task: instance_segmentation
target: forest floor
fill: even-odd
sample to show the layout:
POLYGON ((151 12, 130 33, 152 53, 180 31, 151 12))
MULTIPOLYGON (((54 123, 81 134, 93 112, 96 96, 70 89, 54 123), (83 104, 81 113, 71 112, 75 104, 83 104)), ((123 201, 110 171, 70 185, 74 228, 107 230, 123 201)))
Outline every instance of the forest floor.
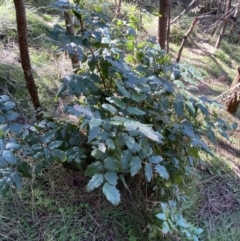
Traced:
MULTIPOLYGON (((90 241, 94 240, 115 241, 143 241, 147 240, 145 217, 142 207, 147 205, 143 201, 142 193, 137 193, 130 196, 128 192, 123 192, 123 200, 118 207, 111 206, 98 191, 88 194, 83 191, 87 180, 78 177, 74 172, 64 169, 56 164, 49 172, 26 184, 21 192, 15 193, 0 201, 0 240, 28 241, 77 240, 90 241)), ((190 210, 186 214, 189 219, 198 226, 205 229, 201 240, 206 241, 235 241, 240 240, 240 143, 240 128, 228 132, 229 140, 217 136, 218 141, 217 145, 209 142, 217 157, 202 156, 203 165, 199 166, 196 178, 187 184, 185 192, 194 201, 190 210)), ((57 47, 47 38, 50 34, 53 25, 58 17, 52 12, 37 8, 48 4, 47 0, 35 1, 35 5, 28 8, 29 37, 29 44, 33 69, 41 100, 46 109, 46 116, 61 110, 61 104, 55 97, 59 84, 59 80, 72 68, 69 59, 62 53, 56 51, 57 47)), ((235 76, 237 68, 240 63, 240 48, 229 36, 225 35, 220 49, 214 49, 214 43, 215 39, 209 34, 202 31, 207 25, 198 25, 183 50, 181 63, 185 61, 194 65, 201 69, 204 77, 195 91, 195 95, 205 95, 211 99, 217 98, 220 94, 227 90, 235 76)), ((0 79, 1 92, 12 95, 17 103, 17 107, 23 114, 23 121, 32 121, 33 112, 25 86, 20 61, 16 37, 15 12, 12 4, 0 6, 0 73, 7 77, 8 83, 0 79)), ((191 15, 181 19, 180 23, 174 25, 172 29, 170 50, 173 61, 180 46, 181 37, 190 25, 191 15)), ((147 31, 149 36, 157 36, 157 18, 148 15, 144 16, 144 27, 147 31)), ((240 110, 232 116, 223 109, 216 109, 217 114, 228 123, 236 123, 240 126, 240 110)), ((134 6, 124 4, 121 11, 134 11, 134 6)), ((157 240, 177 240, 173 238, 163 238, 157 240)), ((141 37, 147 37, 146 32, 141 32, 141 37)), ((175 15, 182 10, 177 8, 175 15)))

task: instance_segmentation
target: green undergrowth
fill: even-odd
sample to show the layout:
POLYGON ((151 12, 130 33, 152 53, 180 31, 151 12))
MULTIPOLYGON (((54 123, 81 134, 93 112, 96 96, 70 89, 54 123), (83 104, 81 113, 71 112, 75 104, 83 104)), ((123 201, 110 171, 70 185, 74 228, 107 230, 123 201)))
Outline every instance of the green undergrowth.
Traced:
MULTIPOLYGON (((58 81, 64 74, 66 69, 71 68, 70 60, 64 55, 56 53, 56 47, 53 42, 49 39, 51 32, 53 23, 60 15, 48 15, 48 9, 40 7, 48 5, 51 1, 43 0, 41 1, 26 1, 28 30, 29 49, 33 73, 38 88, 40 100, 43 105, 48 111, 57 104, 52 101, 58 87, 58 81)), ((0 5, 0 34, 2 37, 0 41, 0 74, 7 77, 10 81, 14 80, 14 89, 8 88, 10 86, 2 85, 1 83, 1 93, 10 94, 17 102, 25 115, 30 117, 33 115, 30 97, 27 90, 23 73, 21 66, 18 47, 17 46, 17 36, 15 14, 14 6, 12 2, 7 2, 4 4, 0 5), (8 13, 6 16, 6 10, 8 13)))
POLYGON ((17 241, 58 240, 79 240, 90 241, 94 240, 99 241, 110 241, 114 240, 119 241, 128 241, 147 240, 147 233, 142 232, 147 224, 146 217, 144 213, 144 207, 143 202, 145 201, 141 193, 131 194, 127 191, 123 193, 120 205, 116 207, 112 205, 105 199, 101 193, 97 191, 90 194, 85 192, 85 186, 88 180, 79 174, 71 172, 56 166, 37 178, 33 183, 28 181, 21 191, 10 194, 5 198, 0 200, 0 208, 1 212, 0 219, 0 240, 4 241, 8 241, 12 240, 17 241), (134 203, 131 201, 134 197, 134 203), (136 199, 135 195, 139 196, 136 199))

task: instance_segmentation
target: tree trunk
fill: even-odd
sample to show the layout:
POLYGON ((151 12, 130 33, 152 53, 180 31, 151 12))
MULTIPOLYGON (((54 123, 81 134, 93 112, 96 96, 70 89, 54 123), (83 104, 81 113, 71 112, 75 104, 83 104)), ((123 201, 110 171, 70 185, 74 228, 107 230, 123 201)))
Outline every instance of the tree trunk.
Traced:
POLYGON ((171 10, 172 0, 169 0, 168 16, 167 32, 166 41, 166 53, 169 53, 169 49, 170 35, 170 29, 171 23, 170 25, 171 15, 171 10))
MULTIPOLYGON (((222 0, 219 2, 217 13, 216 16, 219 17, 221 13, 222 4, 222 0)), ((213 36, 215 37, 216 32, 218 27, 218 23, 216 21, 215 23, 216 25, 213 30, 212 35, 213 36)))
POLYGON ((231 85, 229 93, 230 97, 224 103, 226 107, 228 112, 233 113, 235 113, 237 111, 240 101, 239 95, 240 85, 240 65, 238 68, 238 71, 234 80, 231 85))
MULTIPOLYGON (((215 48, 219 48, 221 44, 221 41, 225 32, 226 26, 227 26, 227 22, 223 22, 222 24, 222 28, 220 32, 219 36, 215 45, 215 48)), ((227 19, 227 16, 229 13, 231 6, 231 0, 227 0, 226 7, 225 16, 227 19)))
MULTIPOLYGON (((239 12, 239 8, 240 2, 239 0, 235 8, 233 19, 234 22, 237 23, 239 12)), ((232 35, 234 32, 235 28, 236 27, 232 26, 230 32, 232 35)))
POLYGON ((167 28, 168 19, 170 4, 170 0, 159 0, 159 13, 161 16, 159 17, 158 28, 158 41, 161 48, 161 49, 165 49, 166 47, 167 28))
MULTIPOLYGON (((74 28, 73 17, 69 12, 65 11, 64 14, 65 19, 66 31, 69 36, 74 36, 74 28)), ((78 58, 78 54, 76 53, 72 53, 71 56, 72 68, 73 68, 75 73, 77 73, 80 68, 79 60, 78 58)))
POLYGON ((117 9, 117 13, 116 11, 117 15, 119 14, 121 10, 121 6, 122 0, 119 0, 119 1, 117 9))
POLYGON ((31 97, 32 102, 35 109, 36 110, 37 110, 41 107, 38 94, 37 88, 34 80, 30 59, 28 47, 27 32, 26 9, 25 11, 25 9, 24 0, 14 0, 15 9, 16 13, 16 19, 17 25, 18 39, 22 69, 23 69, 28 91, 31 97))

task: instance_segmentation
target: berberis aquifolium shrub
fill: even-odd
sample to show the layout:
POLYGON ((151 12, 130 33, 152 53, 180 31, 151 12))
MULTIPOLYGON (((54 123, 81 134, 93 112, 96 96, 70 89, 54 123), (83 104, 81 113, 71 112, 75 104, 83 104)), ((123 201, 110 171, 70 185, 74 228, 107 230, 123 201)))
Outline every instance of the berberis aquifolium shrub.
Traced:
MULTIPOLYGON (((87 191, 91 191, 97 188, 101 188, 107 199, 116 206, 120 201, 120 193, 117 187, 118 182, 122 182, 126 185, 125 175, 135 176, 137 174, 144 174, 146 182, 153 182, 162 190, 169 185, 176 189, 183 177, 191 171, 200 158, 198 153, 202 151, 212 155, 211 151, 200 136, 206 135, 213 141, 215 137, 214 133, 215 129, 219 129, 222 135, 226 135, 225 130, 228 125, 209 112, 208 107, 215 104, 205 98, 198 98, 191 95, 184 85, 194 84, 199 77, 199 73, 192 67, 188 65, 175 65, 153 40, 138 43, 136 39, 136 31, 132 21, 114 19, 111 23, 108 18, 100 12, 89 12, 81 7, 76 0, 74 5, 56 2, 51 6, 57 9, 71 12, 80 21, 80 26, 75 35, 67 35, 60 26, 54 26, 53 37, 64 46, 61 50, 67 50, 70 56, 77 53, 80 61, 81 67, 77 74, 70 74, 61 80, 62 84, 58 92, 58 96, 65 95, 72 96, 76 104, 65 107, 66 113, 79 117, 79 124, 60 121, 53 118, 49 120, 43 120, 33 126, 19 124, 15 121, 19 115, 14 110, 14 103, 5 95, 0 97, 0 121, 1 125, 0 156, 0 190, 2 195, 11 187, 21 188, 23 176, 29 178, 40 173, 47 166, 51 163, 57 161, 61 163, 67 162, 88 163, 84 174, 90 177, 87 187, 87 191)), ((150 227, 150 236, 154 236, 160 229, 164 233, 181 231, 190 240, 197 240, 201 230, 194 227, 183 218, 179 205, 185 198, 181 196, 173 197, 169 195, 169 201, 161 202, 161 196, 159 193, 159 207, 154 220, 150 227)))

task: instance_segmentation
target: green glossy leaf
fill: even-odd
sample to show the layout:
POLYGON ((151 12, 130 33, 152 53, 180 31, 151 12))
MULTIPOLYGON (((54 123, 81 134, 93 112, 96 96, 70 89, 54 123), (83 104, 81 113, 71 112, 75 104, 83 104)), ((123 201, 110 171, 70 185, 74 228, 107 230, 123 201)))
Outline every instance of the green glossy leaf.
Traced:
POLYGON ((127 110, 129 114, 138 115, 142 115, 147 114, 143 111, 142 111, 136 107, 132 107, 130 105, 127 109, 127 110))
POLYGON ((101 125, 102 124, 102 120, 100 119, 95 118, 91 118, 90 122, 89 123, 90 128, 97 127, 101 125))
POLYGON ((190 122, 186 121, 183 121, 182 124, 182 133, 187 136, 192 138, 193 136, 194 138, 194 133, 193 128, 190 122))
POLYGON ((188 228, 192 226, 181 216, 180 216, 176 223, 176 225, 184 228, 188 228))
POLYGON ((112 185, 116 185, 117 183, 118 177, 116 173, 114 172, 107 172, 107 174, 106 172, 104 176, 105 178, 108 182, 109 183, 112 185))
POLYGON ((100 161, 96 161, 98 162, 95 162, 87 166, 89 167, 86 168, 85 175, 88 176, 92 176, 97 173, 101 172, 103 170, 103 166, 101 162, 100 161))
POLYGON ((116 83, 116 85, 124 97, 129 98, 130 98, 131 95, 129 91, 127 91, 125 87, 123 87, 120 83, 116 83))
POLYGON ((12 164, 16 164, 17 160, 15 156, 12 152, 8 150, 5 150, 2 152, 2 156, 8 163, 12 164))
POLYGON ((130 150, 134 147, 135 141, 136 140, 132 137, 127 135, 125 135, 123 139, 125 144, 127 145, 128 149, 130 149, 130 150))
POLYGON ((163 161, 163 158, 160 156, 152 156, 149 158, 149 162, 153 164, 157 164, 163 161))
POLYGON ((132 155, 131 151, 127 150, 125 150, 123 151, 122 164, 122 170, 127 170, 129 166, 130 161, 132 157, 132 155))
POLYGON ((104 167, 110 171, 116 171, 119 166, 117 159, 113 156, 111 156, 107 157, 104 161, 104 167))
POLYGON ((108 183, 105 183, 102 189, 104 194, 108 200, 109 201, 113 204, 115 205, 119 204, 120 200, 120 194, 118 189, 114 186, 108 183))
POLYGON ((184 107, 183 106, 183 102, 178 100, 176 101, 175 101, 173 105, 174 107, 174 109, 178 116, 180 117, 184 115, 184 110, 183 112, 184 107))
POLYGON ((7 164, 3 157, 0 156, 0 168, 4 168, 6 165, 7 164))
POLYGON ((21 146, 20 144, 14 142, 10 142, 6 144, 6 149, 13 150, 19 150, 21 146))
POLYGON ((61 146, 63 142, 64 141, 54 141, 50 143, 49 142, 48 148, 52 150, 57 148, 61 146))
POLYGON ((150 182, 153 176, 153 169, 151 165, 147 163, 146 165, 145 163, 145 169, 144 167, 145 171, 145 175, 148 182, 150 182))
POLYGON ((114 150, 116 147, 114 141, 111 139, 107 139, 106 142, 107 147, 108 145, 108 149, 110 149, 114 150))
POLYGON ((115 97, 107 97, 109 98, 105 98, 111 103, 114 103, 115 105, 122 109, 126 109, 126 105, 127 107, 126 103, 125 103, 117 98, 115 97))
POLYGON ((145 94, 140 94, 133 92, 131 98, 136 101, 139 102, 141 102, 147 99, 147 95, 145 94))
POLYGON ((53 130, 49 131, 42 135, 41 139, 44 144, 46 144, 50 142, 51 140, 52 142, 55 137, 56 131, 57 130, 53 130))
POLYGON ((19 175, 17 171, 13 172, 15 173, 12 173, 10 177, 12 181, 15 185, 17 189, 21 189, 22 183, 19 175))
POLYGON ((23 127, 23 125, 16 123, 10 123, 9 125, 9 129, 13 132, 18 132, 22 131, 23 127))
POLYGON ((88 136, 88 140, 89 142, 95 139, 98 135, 101 129, 99 129, 101 128, 97 126, 95 127, 90 128, 88 136))
POLYGON ((89 69, 93 72, 95 70, 97 63, 97 62, 96 58, 92 57, 94 58, 89 59, 88 63, 89 69))
POLYGON ((209 116, 210 113, 209 112, 206 105, 202 102, 198 102, 197 104, 202 113, 206 116, 209 116))
POLYGON ((53 157, 57 160, 63 162, 67 160, 67 157, 64 151, 58 149, 54 149, 54 151, 53 149, 51 153, 52 157, 53 157))
POLYGON ((32 178, 32 168, 29 163, 25 162, 21 162, 18 166, 18 171, 24 176, 22 177, 32 178))
POLYGON ((142 160, 137 156, 133 156, 131 159, 130 166, 130 170, 131 176, 133 176, 137 174, 141 168, 142 167, 141 163, 142 165, 142 160))
POLYGON ((185 106, 187 110, 192 117, 196 117, 196 108, 193 102, 189 101, 187 101, 186 103, 185 101, 185 106))
POLYGON ((112 114, 116 114, 118 111, 115 107, 109 104, 103 104, 102 107, 106 110, 110 112, 112 114))
POLYGON ((134 130, 138 130, 144 135, 148 138, 154 141, 161 143, 163 138, 163 137, 159 132, 155 131, 153 131, 150 125, 142 124, 140 122, 136 121, 125 121, 124 125, 125 125, 127 130, 130 131, 134 130))
POLYGON ((89 182, 88 181, 87 187, 87 191, 91 191, 100 186, 103 182, 103 175, 99 173, 95 173, 89 182))
POLYGON ((15 103, 11 101, 8 101, 4 103, 2 107, 3 110, 7 111, 13 109, 14 106, 15 108, 15 103))
POLYGON ((6 122, 6 118, 2 115, 0 115, 0 124, 2 124, 6 122))
POLYGON ((104 153, 97 148, 95 149, 91 152, 91 155, 96 159, 104 160, 106 157, 107 156, 106 153, 104 153))
POLYGON ((7 111, 9 112, 5 113, 5 117, 8 121, 12 121, 16 119, 19 115, 20 114, 16 114, 18 113, 11 111, 7 111))
POLYGON ((158 213, 156 216, 157 218, 163 221, 166 221, 167 219, 164 213, 158 213))
POLYGON ((106 145, 104 143, 100 143, 98 144, 98 148, 101 152, 105 153, 106 151, 106 145))
POLYGON ((171 230, 167 221, 164 221, 162 225, 162 232, 163 234, 167 234, 167 233, 171 232, 171 230))
POLYGON ((166 166, 163 166, 159 164, 157 164, 156 166, 155 164, 155 169, 156 171, 162 178, 167 179, 169 178, 169 175, 165 167, 166 166))

